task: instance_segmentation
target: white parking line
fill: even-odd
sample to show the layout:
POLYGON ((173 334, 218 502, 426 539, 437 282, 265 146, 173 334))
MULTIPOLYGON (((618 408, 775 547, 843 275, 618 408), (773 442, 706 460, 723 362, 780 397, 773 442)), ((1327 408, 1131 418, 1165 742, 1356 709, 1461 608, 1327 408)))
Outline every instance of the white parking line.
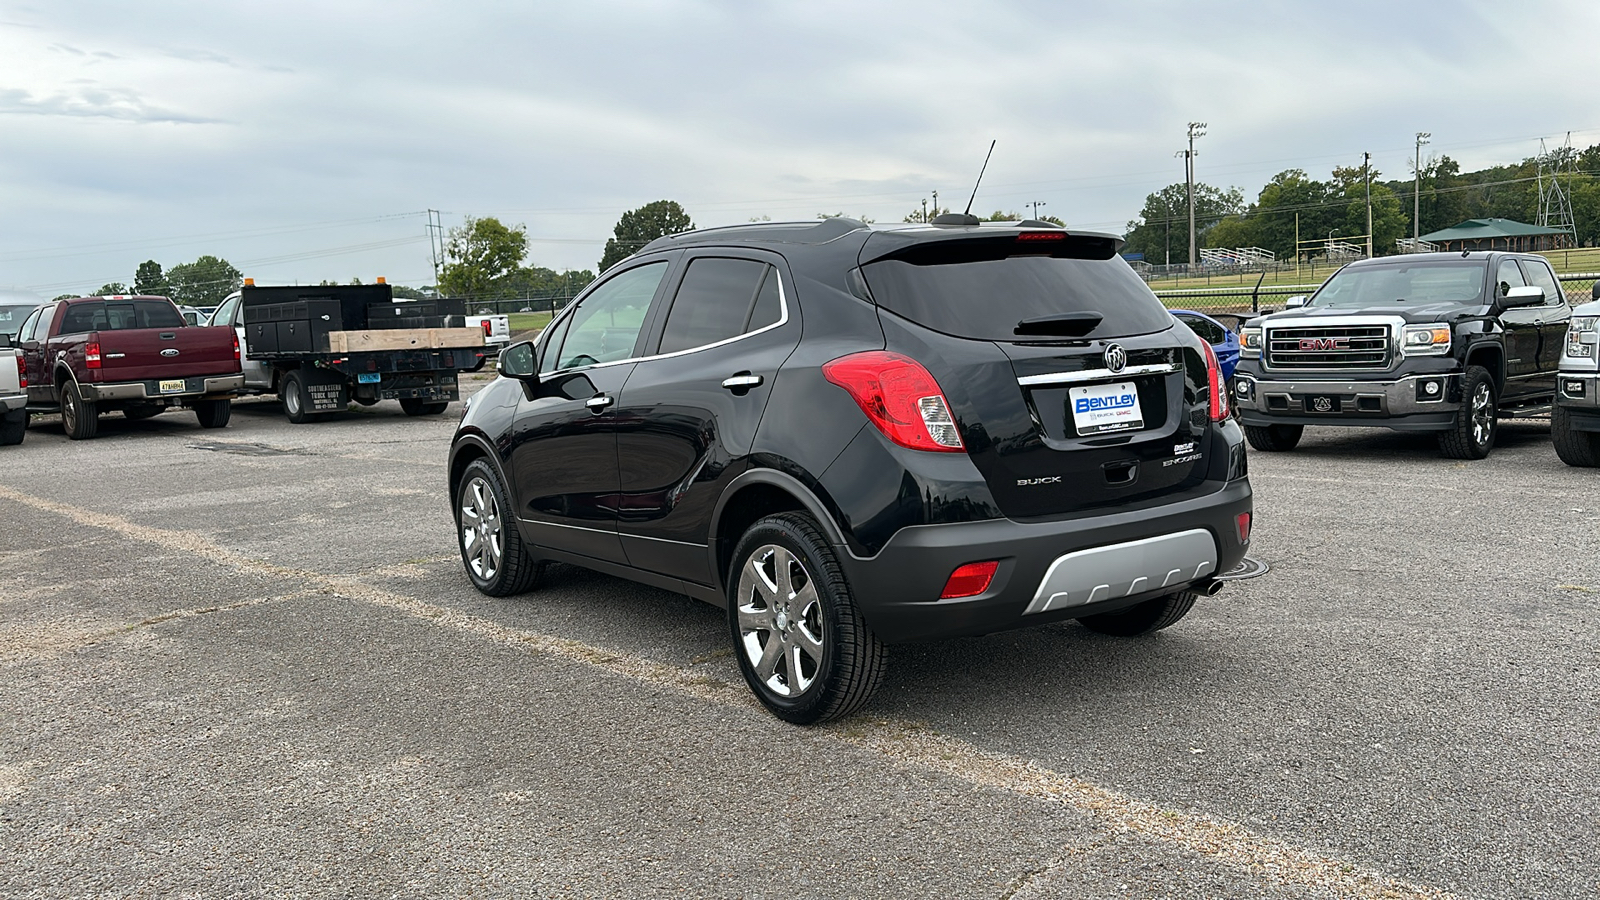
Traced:
MULTIPOLYGON (((889 760, 1039 802, 1060 804, 1099 820, 1107 829, 1153 839, 1241 872, 1263 883, 1316 889, 1340 897, 1382 900, 1409 898, 1448 900, 1450 893, 1362 869, 1325 854, 1252 832, 1238 822, 1162 807, 1005 754, 984 750, 913 722, 858 717, 820 729, 845 744, 870 750, 889 760)), ((0 498, 165 548, 190 553, 245 572, 274 574, 302 579, 333 594, 387 608, 428 623, 597 668, 605 672, 708 701, 757 711, 758 705, 744 686, 715 679, 700 673, 560 637, 505 626, 493 621, 366 584, 351 576, 333 575, 279 566, 217 546, 202 534, 142 525, 115 516, 28 495, 0 485, 0 498)), ((201 612, 190 610, 152 618, 144 624, 201 612)), ((1029 874, 1028 883, 1037 883, 1049 870, 1029 874)))

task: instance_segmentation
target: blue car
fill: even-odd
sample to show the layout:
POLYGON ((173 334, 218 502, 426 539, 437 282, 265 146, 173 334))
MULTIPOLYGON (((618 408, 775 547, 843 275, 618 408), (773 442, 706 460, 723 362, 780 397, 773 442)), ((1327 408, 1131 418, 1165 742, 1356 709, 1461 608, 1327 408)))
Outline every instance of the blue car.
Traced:
POLYGON ((1210 344, 1218 359, 1223 376, 1225 380, 1231 379, 1239 358, 1240 348, 1239 338, 1236 329, 1230 328, 1211 316, 1191 310, 1170 310, 1173 316, 1187 325, 1199 336, 1210 344))

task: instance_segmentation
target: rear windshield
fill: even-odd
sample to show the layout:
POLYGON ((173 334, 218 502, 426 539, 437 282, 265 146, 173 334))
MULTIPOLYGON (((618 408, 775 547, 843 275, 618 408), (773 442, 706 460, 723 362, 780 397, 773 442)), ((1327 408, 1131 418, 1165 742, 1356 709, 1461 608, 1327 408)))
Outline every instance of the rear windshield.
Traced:
POLYGON ((935 242, 917 245, 895 256, 865 265, 862 271, 873 298, 882 307, 929 328, 949 335, 999 341, 1040 340, 1040 336, 1019 337, 1014 329, 1021 321, 1071 313, 1097 312, 1103 319, 1087 336, 1116 337, 1159 332, 1175 324, 1167 310, 1122 258, 1075 258, 1089 254, 1071 238, 1046 251, 1009 237, 935 242))
POLYGON ((98 301, 75 304, 68 308, 59 333, 72 334, 85 332, 148 328, 173 328, 186 326, 184 318, 170 302, 158 300, 124 300, 120 301, 98 301))
POLYGON ((1345 268, 1334 275, 1309 301, 1311 306, 1337 308, 1362 308, 1378 305, 1456 303, 1471 305, 1480 303, 1485 281, 1485 263, 1475 260, 1435 262, 1345 268))

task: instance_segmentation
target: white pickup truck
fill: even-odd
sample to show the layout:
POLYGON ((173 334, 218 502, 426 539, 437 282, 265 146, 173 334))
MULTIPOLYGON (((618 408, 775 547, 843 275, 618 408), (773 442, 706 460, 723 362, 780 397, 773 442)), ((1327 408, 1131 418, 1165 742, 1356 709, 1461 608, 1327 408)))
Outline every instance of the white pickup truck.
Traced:
POLYGON ((1600 281, 1592 291, 1592 302, 1574 307, 1566 335, 1557 379, 1558 385, 1552 415, 1552 436, 1556 451, 1563 462, 1574 467, 1600 467, 1600 338, 1600 281))
POLYGON ((0 349, 0 445, 11 445, 20 444, 24 438, 28 421, 25 369, 21 352, 11 348, 9 336, 0 335, 0 340, 5 343, 0 349))
POLYGON ((485 346, 497 349, 502 349, 510 343, 511 333, 509 325, 509 316, 502 314, 482 314, 465 316, 465 327, 474 327, 483 329, 485 346))

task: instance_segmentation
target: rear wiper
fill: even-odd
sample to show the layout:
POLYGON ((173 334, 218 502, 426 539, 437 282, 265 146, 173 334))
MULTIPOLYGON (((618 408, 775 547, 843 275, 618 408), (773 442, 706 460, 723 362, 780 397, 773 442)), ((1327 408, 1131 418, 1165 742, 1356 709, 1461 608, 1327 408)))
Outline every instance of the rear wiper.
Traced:
POLYGON ((1100 325, 1103 320, 1103 314, 1092 311, 1082 311, 1025 319, 1018 322, 1014 329, 1014 335, 1053 335, 1073 337, 1081 337, 1087 335, 1100 325))

